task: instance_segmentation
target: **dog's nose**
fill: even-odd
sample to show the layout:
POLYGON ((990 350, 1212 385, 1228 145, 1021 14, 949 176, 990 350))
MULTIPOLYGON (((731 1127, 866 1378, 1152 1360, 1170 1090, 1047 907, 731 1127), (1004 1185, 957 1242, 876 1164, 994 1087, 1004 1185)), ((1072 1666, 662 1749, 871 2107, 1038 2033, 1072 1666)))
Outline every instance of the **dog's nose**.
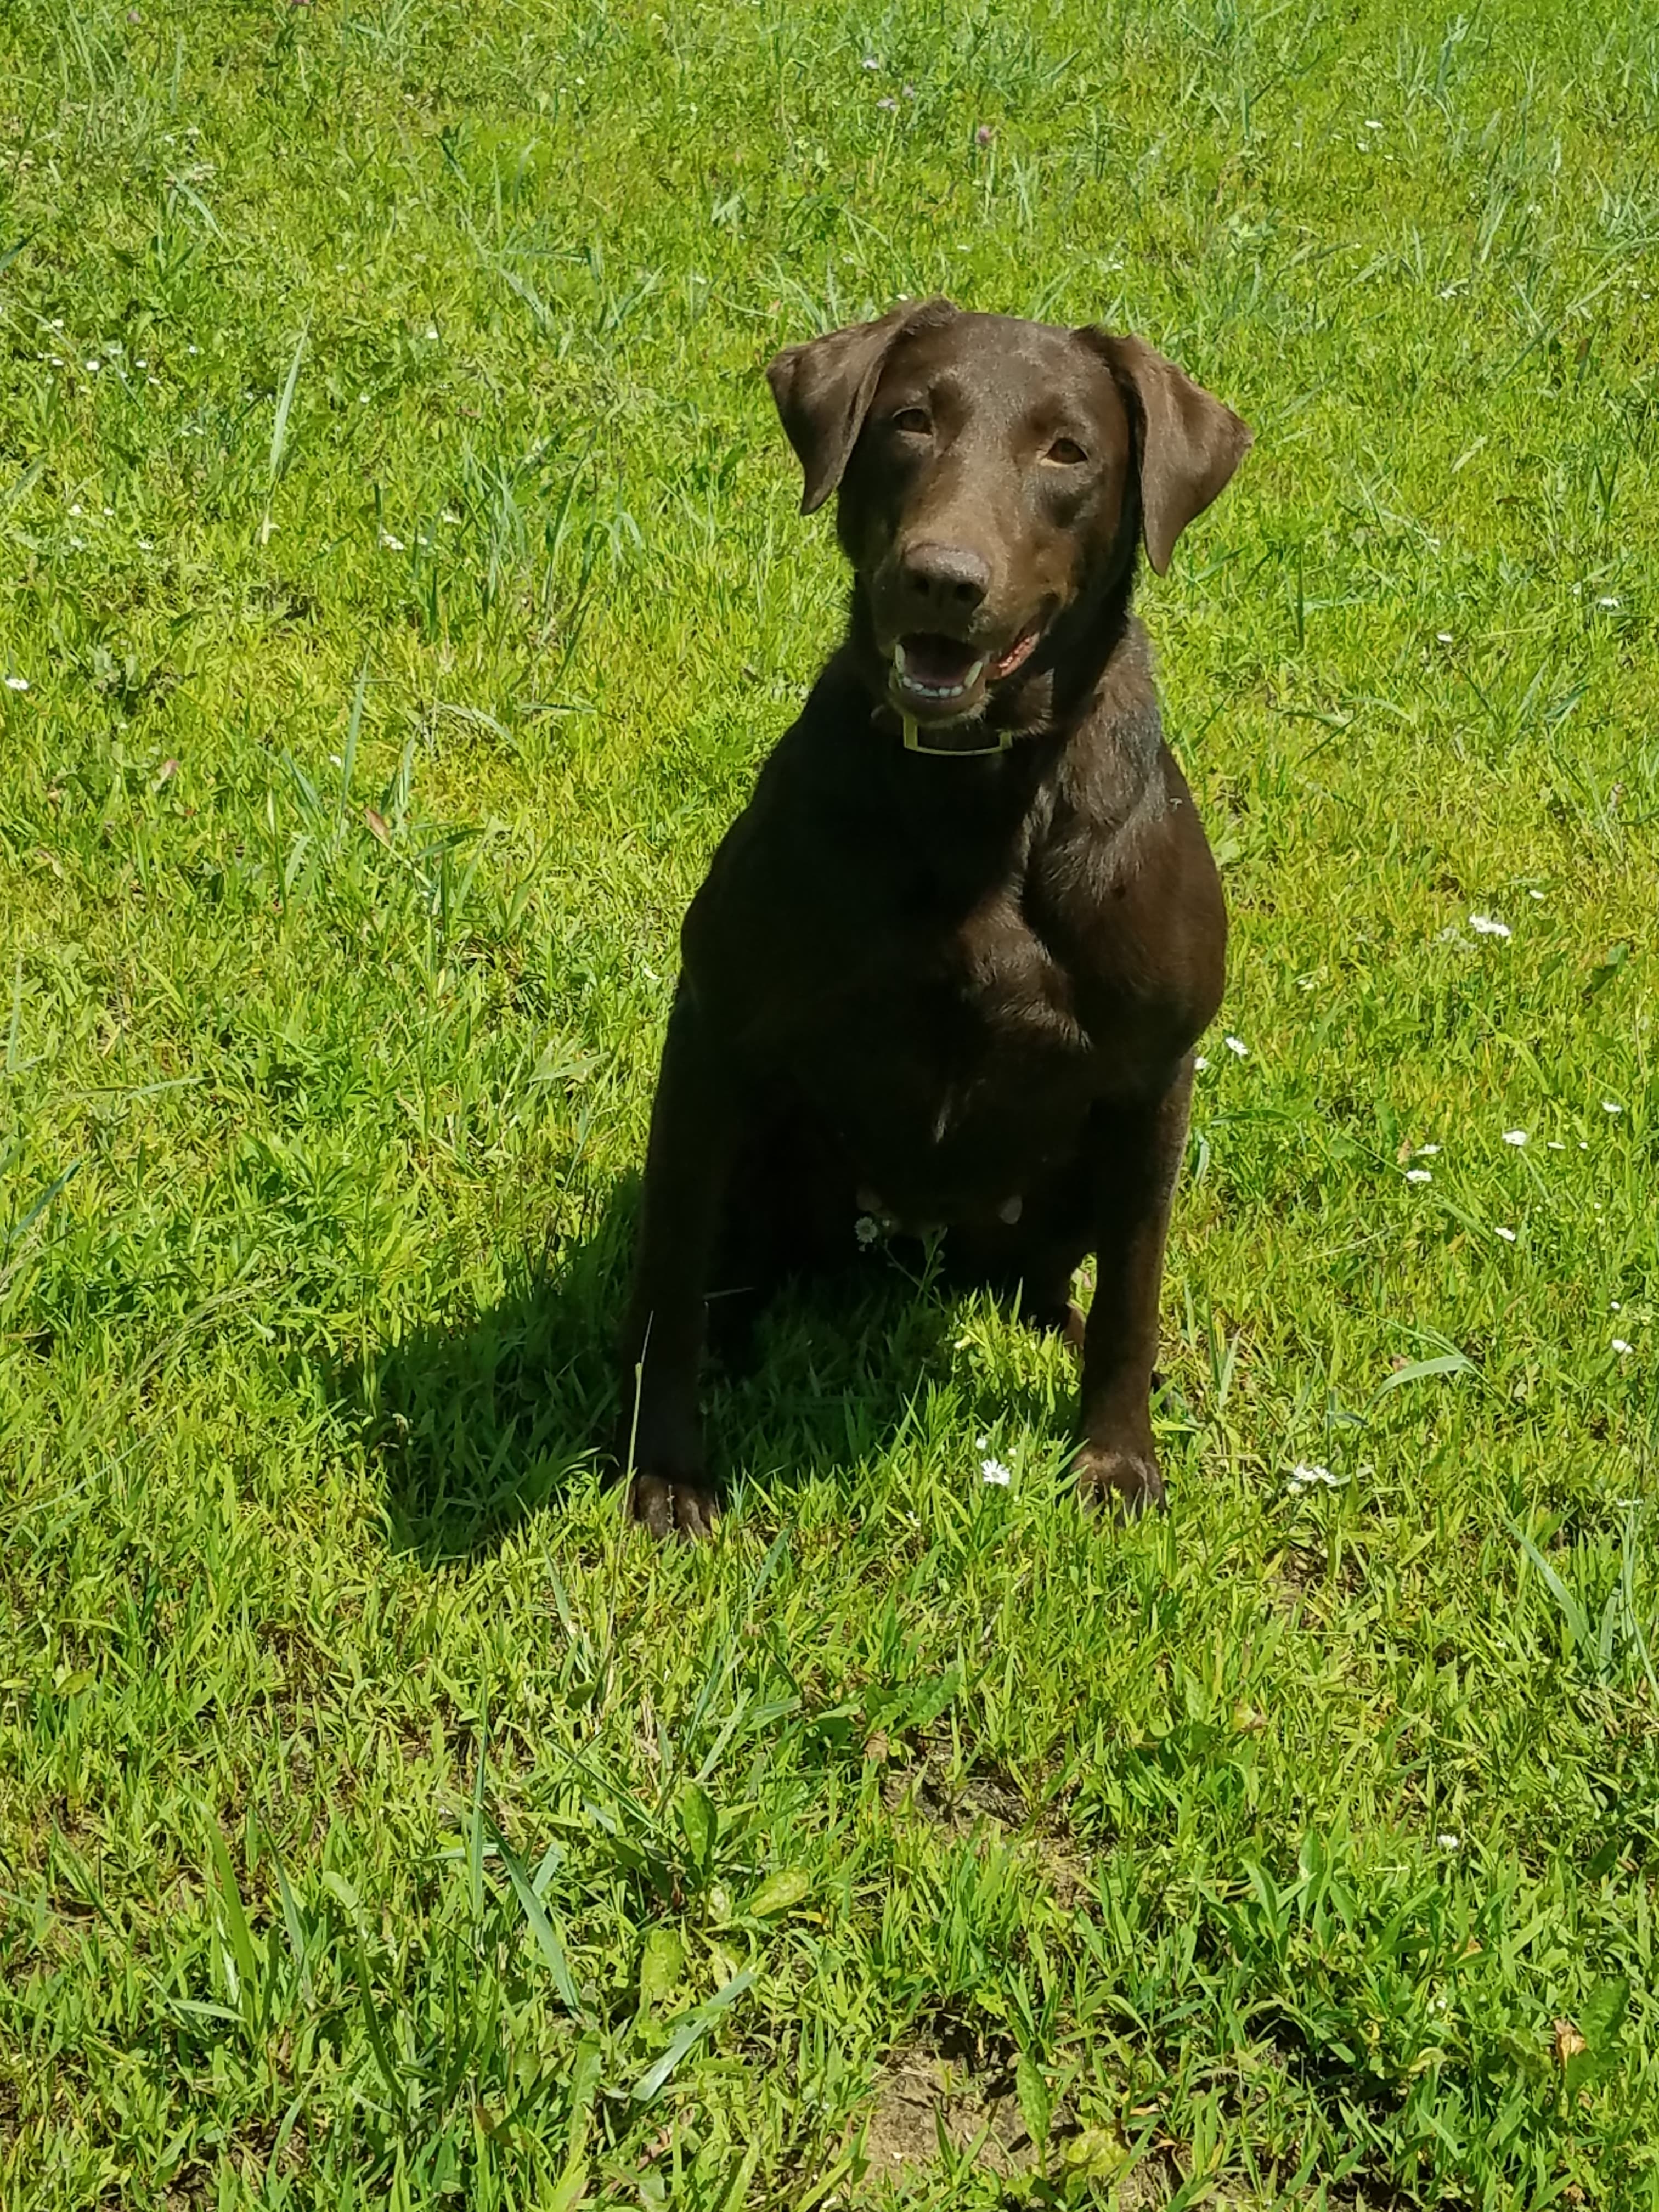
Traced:
POLYGON ((936 611, 972 612, 986 597, 991 580, 989 564, 969 547, 923 541, 907 549, 901 562, 902 584, 914 600, 936 611))

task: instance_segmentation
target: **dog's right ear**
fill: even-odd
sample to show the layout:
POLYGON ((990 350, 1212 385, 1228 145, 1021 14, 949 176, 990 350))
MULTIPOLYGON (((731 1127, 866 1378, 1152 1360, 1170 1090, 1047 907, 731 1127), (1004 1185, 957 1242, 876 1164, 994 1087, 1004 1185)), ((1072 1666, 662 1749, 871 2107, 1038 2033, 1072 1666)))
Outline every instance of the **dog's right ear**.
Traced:
POLYGON ((950 301, 939 298, 896 308, 876 320, 841 329, 779 352, 765 371, 785 432, 803 468, 802 514, 810 515, 836 489, 866 417, 888 354, 899 336, 948 320, 957 312, 950 301))

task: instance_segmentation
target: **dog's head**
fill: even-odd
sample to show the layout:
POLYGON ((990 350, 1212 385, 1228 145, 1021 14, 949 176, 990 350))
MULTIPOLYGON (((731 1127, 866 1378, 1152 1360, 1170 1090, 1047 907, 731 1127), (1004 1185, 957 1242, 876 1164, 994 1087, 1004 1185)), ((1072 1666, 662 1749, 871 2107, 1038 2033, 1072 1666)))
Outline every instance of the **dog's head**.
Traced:
POLYGON ((1251 441, 1241 419, 1139 339, 960 311, 938 299, 785 349, 767 370, 783 425, 804 470, 803 512, 811 513, 839 489, 838 534, 858 580, 854 628, 892 704, 916 721, 939 724, 976 716, 1115 583, 1127 592, 1136 533, 1161 574, 1180 533, 1225 487, 1251 441))

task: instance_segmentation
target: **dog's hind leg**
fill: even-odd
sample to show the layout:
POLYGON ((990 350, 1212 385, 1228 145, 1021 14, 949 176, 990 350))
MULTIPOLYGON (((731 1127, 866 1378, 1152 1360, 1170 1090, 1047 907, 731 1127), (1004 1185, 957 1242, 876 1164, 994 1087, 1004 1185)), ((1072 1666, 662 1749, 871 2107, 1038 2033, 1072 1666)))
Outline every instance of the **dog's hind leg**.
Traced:
POLYGON ((705 1302, 718 1227, 741 1112, 722 1054, 708 1034, 695 1000, 683 982, 671 1015, 653 1113, 635 1278, 622 1345, 622 1400, 615 1459, 630 1478, 630 1510, 656 1534, 702 1535, 713 1526, 717 1500, 705 1474, 697 1393, 698 1368, 707 1327, 705 1302))
POLYGON ((753 1364, 755 1326, 766 1306, 787 1282, 822 1278, 854 1262, 860 1249, 855 1231, 857 1208, 849 1173, 802 1109, 792 1103, 775 1103, 744 1131, 725 1185, 719 1241, 708 1302, 710 1348, 731 1373, 741 1374, 753 1364))

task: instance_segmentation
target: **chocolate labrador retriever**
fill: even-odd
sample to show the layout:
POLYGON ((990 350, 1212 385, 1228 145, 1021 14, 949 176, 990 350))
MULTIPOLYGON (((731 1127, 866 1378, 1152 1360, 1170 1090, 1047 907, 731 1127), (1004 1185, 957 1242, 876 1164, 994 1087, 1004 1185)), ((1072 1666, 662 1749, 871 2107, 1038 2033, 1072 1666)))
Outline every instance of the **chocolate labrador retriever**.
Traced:
POLYGON ((1188 1123, 1194 1048, 1222 994, 1226 915, 1216 870, 1186 782, 1163 738, 1146 637, 1130 610, 1139 545, 1161 573, 1182 531, 1223 490, 1251 441, 1242 421, 1139 339, 963 312, 939 299, 785 349, 767 373, 813 512, 838 489, 838 538, 854 573, 848 631, 723 841, 689 910, 652 1120, 636 1274, 625 1331, 618 1461, 631 1478, 631 1510, 654 1533, 706 1534, 717 1507, 702 1449, 696 1388, 709 1298, 725 1320, 782 1279, 852 1261, 877 1217, 898 1228, 943 1227, 952 1271, 1017 1294, 1027 1322, 1064 1332, 1082 1347, 1079 1486, 1127 1513, 1163 1498, 1149 1412, 1165 1231, 1188 1123), (1097 1279, 1086 1322, 1071 1303, 1073 1272, 1093 1253, 1097 1279))

